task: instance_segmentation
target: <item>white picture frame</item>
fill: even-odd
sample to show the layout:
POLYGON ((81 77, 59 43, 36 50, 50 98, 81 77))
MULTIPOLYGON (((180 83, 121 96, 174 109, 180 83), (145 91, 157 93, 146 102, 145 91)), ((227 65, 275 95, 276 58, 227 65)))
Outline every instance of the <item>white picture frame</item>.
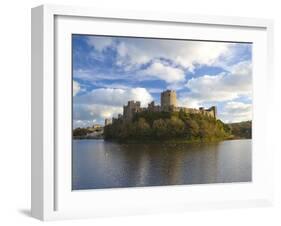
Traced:
POLYGON ((49 220, 103 216, 151 213, 170 211, 181 211, 198 209, 243 207, 271 205, 273 200, 272 153, 267 142, 266 120, 269 115, 268 109, 271 103, 265 98, 270 94, 273 78, 272 68, 273 56, 273 24, 272 20, 232 17, 188 15, 146 12, 130 12, 103 10, 79 7, 48 5, 44 5, 32 9, 32 187, 31 213, 33 217, 43 220, 49 220), (69 177, 71 169, 69 142, 60 142, 60 140, 68 140, 71 135, 71 125, 69 125, 70 107, 72 77, 64 76, 71 73, 69 66, 70 49, 69 42, 69 35, 75 31, 86 34, 93 25, 99 30, 99 34, 123 35, 171 37, 180 36, 178 26, 185 27, 185 26, 200 27, 198 31, 194 30, 192 38, 204 37, 211 40, 220 39, 226 41, 243 41, 250 40, 256 43, 253 74, 254 78, 253 93, 254 97, 253 140, 253 169, 254 173, 253 182, 248 184, 226 184, 187 186, 173 186, 119 189, 99 190, 72 192, 69 186, 69 177), (147 35, 140 29, 134 29, 130 26, 138 24, 146 27, 147 35), (61 119, 61 109, 66 109, 67 113, 66 120, 61 119), (169 26, 169 29, 155 30, 158 25, 169 26), (69 153, 60 151, 63 146, 69 153), (207 38, 206 35, 209 28, 211 32, 207 38), (105 26, 98 26, 106 20, 105 26), (212 29, 218 29, 215 34, 212 29), (230 30, 236 29, 237 33, 230 30))

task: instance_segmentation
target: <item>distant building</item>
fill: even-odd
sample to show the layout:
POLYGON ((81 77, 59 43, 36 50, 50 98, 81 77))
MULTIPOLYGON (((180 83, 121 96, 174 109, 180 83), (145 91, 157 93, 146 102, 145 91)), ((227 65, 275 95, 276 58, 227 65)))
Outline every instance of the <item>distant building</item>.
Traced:
POLYGON ((89 127, 87 127, 88 130, 92 132, 98 131, 102 130, 103 126, 98 124, 94 124, 93 126, 89 127))
MULTIPOLYGON (((163 111, 170 112, 176 112, 183 111, 187 113, 198 114, 202 114, 211 117, 216 118, 217 113, 217 109, 214 105, 208 109, 203 109, 205 108, 201 107, 198 109, 193 108, 181 107, 177 106, 177 96, 175 91, 171 90, 166 90, 161 93, 161 105, 155 105, 155 101, 150 102, 147 107, 141 107, 141 103, 140 101, 136 101, 136 103, 134 100, 128 101, 127 105, 123 106, 123 115, 119 114, 118 119, 122 119, 130 121, 136 113, 141 112, 147 111, 150 112, 159 112, 163 111)), ((118 120, 114 118, 113 118, 111 122, 113 121, 118 120)), ((107 125, 107 118, 105 121, 105 125, 107 125)))
POLYGON ((102 128, 102 125, 98 124, 95 124, 91 127, 94 129, 98 129, 102 128))

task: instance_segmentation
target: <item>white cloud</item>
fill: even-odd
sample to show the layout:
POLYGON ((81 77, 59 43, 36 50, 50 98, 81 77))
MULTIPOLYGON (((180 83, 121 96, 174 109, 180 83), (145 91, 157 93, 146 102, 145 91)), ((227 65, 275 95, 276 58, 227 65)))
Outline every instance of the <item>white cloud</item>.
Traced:
POLYGON ((88 103, 90 104, 74 104, 73 119, 75 123, 74 127, 85 127, 85 125, 89 126, 93 125, 93 123, 103 124, 106 117, 107 118, 117 117, 121 112, 122 114, 123 110, 122 106, 116 107, 118 106, 113 106, 102 104, 92 104, 88 103))
POLYGON ((219 112, 219 118, 228 123, 231 122, 236 122, 247 121, 252 119, 252 104, 248 104, 241 102, 237 102, 231 101, 233 102, 228 102, 224 107, 222 112, 219 112))
POLYGON ((140 65, 148 63, 154 60, 163 58, 170 60, 176 64, 188 69, 192 71, 196 64, 203 64, 210 65, 216 63, 220 57, 224 55, 230 57, 230 50, 235 44, 228 43, 200 41, 174 40, 151 39, 137 38, 114 38, 102 36, 88 36, 87 41, 88 45, 95 48, 99 52, 101 52, 108 48, 112 48, 116 50, 117 54, 116 65, 121 66, 127 71, 138 68, 140 65))
MULTIPOLYGON (((145 80, 153 77, 165 81, 170 84, 185 80, 184 72, 188 70, 193 72, 195 68, 201 65, 211 65, 223 67, 228 69, 227 59, 233 60, 233 54, 235 55, 236 44, 230 43, 200 41, 174 40, 151 39, 137 38, 113 38, 101 36, 90 36, 87 40, 88 45, 93 47, 98 51, 93 51, 91 55, 97 59, 103 59, 104 55, 103 51, 108 48, 112 48, 116 51, 117 55, 114 63, 121 68, 125 73, 120 74, 121 77, 125 77, 132 80, 145 80), (141 69, 144 64, 150 64, 147 69, 141 71, 141 69), (165 64, 163 59, 167 60, 170 64, 165 64), (132 72, 128 76, 127 72, 132 72)), ((114 79, 114 75, 110 75, 110 73, 101 74, 97 72, 78 71, 74 74, 88 80, 99 79, 99 77, 106 79, 114 79)))
POLYGON ((159 61, 155 61, 157 62, 153 62, 147 69, 141 71, 140 74, 145 76, 149 76, 158 78, 158 79, 166 81, 168 83, 173 83, 181 81, 184 81, 185 77, 184 71, 178 68, 172 67, 168 65, 166 65, 159 61))
POLYGON ((92 47, 94 47, 97 51, 101 52, 107 48, 113 45, 113 39, 109 37, 101 36, 88 36, 87 39, 87 44, 92 47))
POLYGON ((119 114, 123 112, 123 108, 121 107, 110 106, 106 105, 98 104, 92 104, 94 105, 89 105, 87 106, 87 110, 88 110, 91 116, 91 117, 95 118, 95 117, 104 119, 106 118, 110 118, 115 117, 119 114))
POLYGON ((82 104, 88 103, 95 104, 99 104, 115 106, 121 106, 127 103, 127 101, 131 100, 140 101, 143 106, 147 105, 151 100, 152 102, 152 97, 148 91, 144 88, 137 88, 125 89, 117 88, 119 89, 109 88, 101 88, 93 90, 92 91, 85 95, 78 97, 77 98, 77 102, 81 103, 82 104))
POLYGON ((163 90, 162 88, 148 88, 146 89, 150 92, 148 93, 156 93, 158 94, 164 91, 163 90))
POLYGON ((81 128, 85 127, 89 127, 93 125, 96 121, 97 120, 73 120, 73 127, 75 128, 79 127, 81 128))
POLYGON ((81 88, 79 83, 73 80, 73 96, 77 96, 76 95, 80 90, 81 88))
POLYGON ((228 51, 227 51, 218 58, 213 65, 217 67, 219 67, 223 68, 227 70, 231 69, 232 65, 237 63, 238 62, 242 62, 248 59, 248 60, 251 59, 251 48, 252 44, 232 43, 229 47, 228 51))
POLYGON ((141 101, 141 106, 147 106, 147 104, 153 100, 153 99, 149 92, 144 88, 119 89, 107 88, 101 88, 92 91, 84 95, 79 96, 75 97, 74 102, 74 120, 90 120, 97 119, 98 123, 103 123, 104 119, 107 118, 116 117, 118 114, 123 112, 123 105, 127 104, 129 100, 141 101))
POLYGON ((242 96, 245 96, 251 99, 252 87, 252 73, 251 62, 245 61, 232 66, 230 72, 224 72, 214 76, 206 75, 196 78, 192 78, 187 82, 186 86, 190 91, 181 97, 181 101, 186 103, 190 102, 197 106, 205 102, 215 102, 230 101, 242 96))
POLYGON ((197 99, 189 97, 189 94, 184 94, 178 97, 178 105, 181 106, 191 108, 198 108, 202 106, 201 101, 200 103, 197 99))
MULTIPOLYGON (((87 81, 94 82, 102 80, 111 80, 109 81, 116 79, 117 76, 110 73, 102 72, 98 72, 97 70, 93 69, 78 69, 73 71, 73 77, 76 79, 81 79, 87 81)), ((124 75, 123 77, 125 77, 124 75)))
POLYGON ((228 43, 193 41, 189 41, 181 40, 176 41, 174 40, 144 39, 120 39, 120 41, 116 48, 118 54, 118 58, 117 65, 133 66, 137 66, 143 64, 148 63, 153 60, 157 59, 162 58, 170 60, 179 65, 192 71, 194 68, 195 64, 205 64, 209 65, 215 63, 218 58, 222 55, 228 53, 230 48, 233 45, 228 43))

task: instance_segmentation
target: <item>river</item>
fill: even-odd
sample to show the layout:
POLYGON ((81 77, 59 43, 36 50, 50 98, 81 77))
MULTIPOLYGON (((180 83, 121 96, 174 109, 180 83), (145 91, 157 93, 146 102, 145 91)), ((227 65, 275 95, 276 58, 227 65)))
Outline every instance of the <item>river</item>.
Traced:
POLYGON ((73 140, 72 167, 72 190, 129 187, 155 186, 168 185, 197 184, 214 183, 247 182, 251 181, 252 173, 251 140, 233 140, 214 143, 178 144, 121 144, 100 140, 73 140))

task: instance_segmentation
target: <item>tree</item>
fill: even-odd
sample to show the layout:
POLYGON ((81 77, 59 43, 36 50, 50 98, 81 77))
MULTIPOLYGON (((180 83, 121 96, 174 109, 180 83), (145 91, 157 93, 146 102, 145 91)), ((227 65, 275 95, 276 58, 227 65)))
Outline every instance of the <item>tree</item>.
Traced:
POLYGON ((150 133, 150 126, 146 121, 144 118, 139 118, 136 124, 136 132, 139 137, 147 137, 150 133))
MULTIPOLYGON (((130 140, 155 139, 161 140, 174 139, 182 139, 187 141, 191 140, 209 140, 226 138, 231 134, 231 130, 229 126, 220 121, 202 114, 197 114, 187 113, 183 111, 177 112, 141 112, 135 114, 132 121, 128 121, 121 119, 116 120, 110 125, 104 127, 104 139, 114 139, 122 141, 130 140)), ((247 129, 243 129, 242 133, 249 133, 247 129)))
POLYGON ((80 136, 84 136, 88 134, 89 132, 87 128, 81 128, 79 127, 73 130, 73 136, 79 137, 80 136))
POLYGON ((210 124, 205 120, 200 120, 199 129, 199 134, 198 134, 201 139, 208 138, 212 137, 211 136, 212 130, 210 124))
POLYGON ((198 136, 199 131, 199 127, 198 123, 194 120, 190 118, 188 118, 185 123, 186 129, 186 134, 188 138, 189 136, 189 138, 198 136))
POLYGON ((153 122, 153 126, 152 127, 154 131, 155 136, 158 138, 165 137, 167 135, 168 131, 167 125, 166 121, 161 118, 159 119, 158 119, 153 122))
POLYGON ((172 137, 177 138, 175 137, 183 136, 184 134, 184 129, 185 127, 183 121, 177 117, 173 116, 174 117, 170 117, 172 118, 170 119, 165 120, 167 121, 167 126, 169 131, 169 135, 172 137))

